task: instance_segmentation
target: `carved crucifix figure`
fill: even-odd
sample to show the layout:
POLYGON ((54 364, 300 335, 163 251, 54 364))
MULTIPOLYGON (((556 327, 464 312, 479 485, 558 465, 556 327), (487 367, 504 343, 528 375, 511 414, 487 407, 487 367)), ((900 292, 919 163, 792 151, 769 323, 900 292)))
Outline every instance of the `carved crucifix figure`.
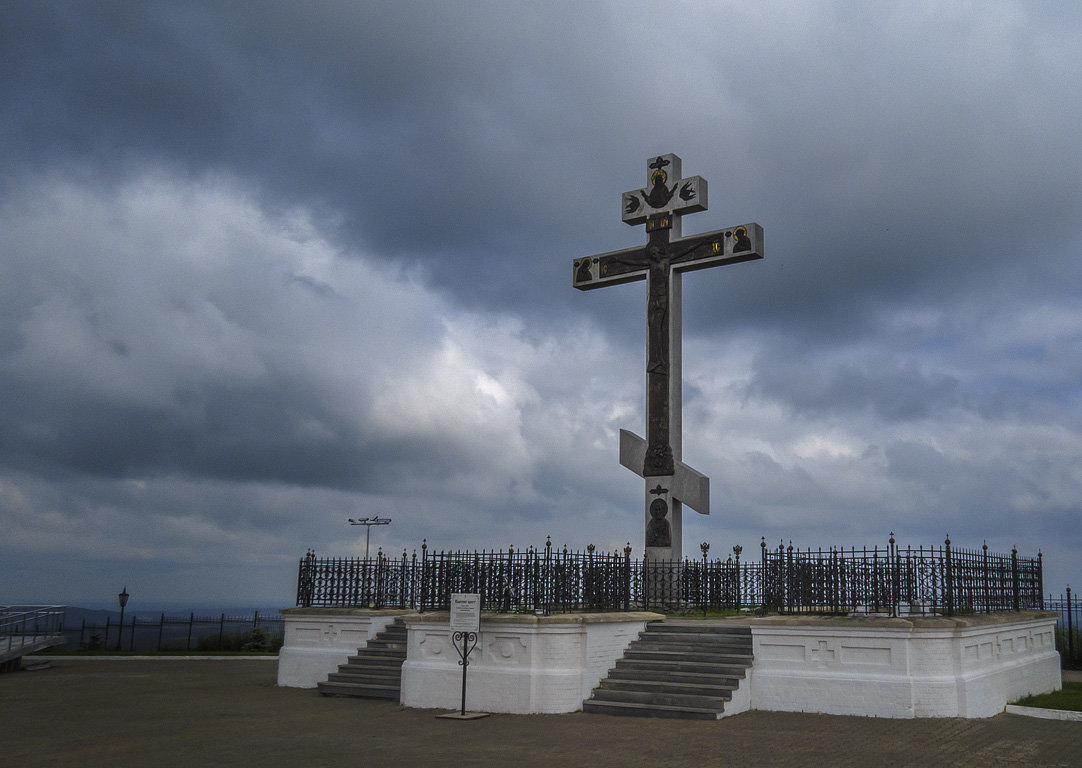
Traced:
POLYGON ((681 239, 680 216, 707 209, 707 184, 701 177, 680 178, 681 159, 672 153, 651 159, 648 165, 648 186, 622 195, 623 220, 630 225, 646 223, 647 245, 575 260, 573 267, 573 287, 586 290, 647 279, 647 440, 621 429, 620 463, 646 479, 647 553, 654 559, 681 559, 680 515, 682 502, 703 514, 709 514, 709 479, 680 461, 681 394, 680 337, 680 289, 682 272, 763 258, 763 232, 759 224, 751 223, 681 239), (662 535, 667 526, 670 535, 662 535))

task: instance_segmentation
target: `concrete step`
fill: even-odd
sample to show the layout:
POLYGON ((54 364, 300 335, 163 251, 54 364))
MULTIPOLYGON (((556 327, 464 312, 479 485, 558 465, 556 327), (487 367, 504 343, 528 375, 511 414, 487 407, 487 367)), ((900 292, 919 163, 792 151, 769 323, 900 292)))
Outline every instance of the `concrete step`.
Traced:
POLYGON ((354 666, 391 667, 396 668, 400 668, 406 657, 372 656, 358 654, 347 658, 347 665, 354 666))
POLYGON ((355 677, 359 676, 384 678, 398 680, 401 675, 401 671, 400 667, 374 667, 362 665, 340 665, 337 672, 330 673, 329 679, 335 676, 342 676, 355 677))
POLYGON ((750 626, 720 625, 683 620, 678 623, 652 622, 629 647, 583 705, 584 711, 602 714, 697 719, 716 719, 722 716, 725 706, 754 662, 750 626))
POLYGON ((367 683, 321 682, 317 687, 320 694, 325 695, 336 695, 373 698, 384 698, 398 700, 400 695, 400 689, 398 685, 384 685, 367 683))
POLYGON ((405 656, 407 652, 405 645, 400 647, 377 645, 368 645, 357 650, 357 655, 391 656, 397 655, 401 656, 405 656))
POLYGON ((385 632, 379 633, 369 641, 369 645, 384 643, 389 643, 405 645, 408 639, 407 633, 403 630, 402 632, 389 634, 385 632))
POLYGON ((727 700, 731 699, 732 693, 738 686, 739 680, 727 680, 723 683, 705 683, 701 681, 679 682, 668 680, 621 679, 610 677, 600 682, 599 689, 626 690, 632 690, 646 692, 671 693, 712 697, 727 700))
POLYGON ((687 642, 721 642, 739 644, 749 644, 753 641, 750 633, 712 632, 704 631, 664 631, 648 625, 648 628, 641 633, 640 637, 666 642, 682 643, 687 642))
POLYGON ((341 686, 341 690, 335 690, 340 695, 353 695, 364 696, 368 690, 387 691, 400 689, 400 681, 393 679, 357 676, 336 677, 333 673, 329 679, 318 684, 319 691, 324 694, 329 686, 336 689, 341 686))
POLYGON ((397 647, 406 648, 408 639, 404 636, 400 638, 388 638, 380 636, 369 641, 366 647, 397 647))
POLYGON ((742 677, 750 664, 720 664, 695 661, 647 659, 630 659, 624 658, 617 661, 615 669, 634 671, 635 670, 676 673, 688 673, 714 675, 728 675, 742 677))
POLYGON ((589 713, 598 714, 666 718, 709 720, 715 720, 720 718, 722 713, 708 708, 699 708, 667 705, 653 705, 630 702, 596 701, 591 700, 584 702, 583 711, 589 713))
POLYGON ((691 622, 676 624, 666 622, 650 622, 645 627, 643 631, 661 633, 671 635, 702 634, 709 635, 750 636, 750 632, 744 632, 751 627, 739 625, 725 625, 691 622))
POLYGON ((718 648, 751 651, 752 645, 750 637, 722 635, 713 635, 697 633, 651 633, 647 632, 642 634, 632 643, 678 648, 696 647, 711 648, 718 648))
POLYGON ((406 649, 385 648, 366 646, 365 648, 359 649, 355 657, 372 658, 397 658, 406 659, 406 649))
POLYGON ((352 667, 344 666, 339 668, 339 671, 330 673, 327 680, 347 682, 361 678, 384 681, 391 681, 396 683, 400 680, 401 674, 401 669, 376 669, 361 667, 352 667))
POLYGON ((348 657, 347 663, 339 666, 339 671, 329 675, 327 681, 319 683, 317 687, 321 694, 377 698, 400 699, 401 667, 406 658, 407 629, 400 619, 396 620, 374 636, 364 648, 358 649, 357 654, 348 657))
POLYGON ((635 642, 681 647, 686 646, 714 646, 738 648, 752 648, 751 636, 725 635, 716 635, 700 633, 673 633, 643 632, 635 642))
POLYGON ((733 653, 705 651, 700 649, 682 651, 678 650, 666 650, 645 646, 637 648, 629 648, 625 653, 623 658, 630 660, 646 660, 700 662, 709 664, 732 665, 749 665, 753 659, 752 653, 737 654, 733 653))
POLYGON ((618 689, 600 688, 594 691, 590 701, 597 702, 610 702, 633 703, 655 706, 675 706, 702 709, 709 709, 721 712, 729 699, 725 698, 688 694, 679 694, 651 691, 639 691, 618 689))
POLYGON ((753 657, 753 651, 751 647, 746 648, 723 646, 690 645, 684 647, 662 644, 633 642, 626 650, 633 652, 668 654, 675 657, 681 655, 686 657, 695 656, 717 657, 722 656, 732 656, 740 658, 742 661, 753 657))
POLYGON ((356 655, 348 658, 346 664, 341 666, 372 668, 380 668, 399 669, 402 665, 405 657, 370 656, 356 655))
POLYGON ((699 633, 718 634, 751 635, 751 625, 731 624, 712 624, 703 622, 685 620, 677 622, 669 621, 657 621, 648 623, 646 628, 647 632, 686 633, 699 633))
POLYGON ((713 674, 678 672, 661 669, 657 670, 641 668, 623 668, 617 667, 610 671, 607 680, 641 681, 648 682, 664 682, 668 681, 684 684, 699 684, 711 686, 723 686, 736 688, 745 674, 713 674))
POLYGON ((750 626, 723 626, 703 624, 682 624, 674 625, 666 623, 648 623, 643 631, 671 635, 693 635, 697 634, 718 636, 751 637, 750 626))

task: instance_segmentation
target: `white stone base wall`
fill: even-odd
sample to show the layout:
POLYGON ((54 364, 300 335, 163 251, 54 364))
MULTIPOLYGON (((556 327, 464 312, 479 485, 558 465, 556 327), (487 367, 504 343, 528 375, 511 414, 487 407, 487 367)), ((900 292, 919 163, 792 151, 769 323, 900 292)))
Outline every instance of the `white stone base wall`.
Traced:
POLYGON ((746 669, 745 677, 739 680, 738 687, 732 692, 730 700, 725 705, 721 717, 728 717, 748 711, 752 709, 753 668, 746 669))
POLYGON ((293 608, 279 611, 284 619, 284 644, 279 653, 278 672, 278 685, 286 687, 315 688, 360 648, 365 647, 369 639, 381 631, 398 616, 412 612, 400 610, 373 610, 354 608, 293 608))
MULTIPOLYGON (((478 644, 469 657, 466 709, 485 712, 523 714, 577 712, 582 704, 649 621, 662 617, 651 613, 616 613, 542 617, 491 615, 482 616, 478 644)), ((408 617, 409 641, 407 660, 403 666, 401 704, 410 707, 454 710, 460 708, 462 671, 458 654, 451 644, 447 613, 408 617)))
MULTIPOLYGON (((1034 612, 958 617, 764 617, 739 620, 752 626, 754 665, 724 710, 727 716, 752 709, 900 718, 931 717, 989 717, 1003 711, 1008 701, 1061 688, 1059 656, 1054 647, 1055 614, 1034 612)), ((649 613, 609 613, 559 616, 484 615, 468 671, 467 708, 476 711, 520 714, 580 711, 583 702, 650 621, 663 617, 649 613)), ((403 664, 401 703, 408 707, 454 710, 460 706, 462 668, 451 644, 447 613, 325 609, 285 609, 285 643, 279 656, 278 685, 313 688, 399 615, 408 627, 407 661, 403 664)))
POLYGON ((1007 702, 1028 694, 1047 692, 1061 688, 1060 661, 1054 645, 1055 613, 1009 614, 987 616, 886 618, 842 617, 774 617, 751 619, 754 655, 750 703, 753 709, 901 718, 928 717, 988 717, 1004 711, 1007 702))

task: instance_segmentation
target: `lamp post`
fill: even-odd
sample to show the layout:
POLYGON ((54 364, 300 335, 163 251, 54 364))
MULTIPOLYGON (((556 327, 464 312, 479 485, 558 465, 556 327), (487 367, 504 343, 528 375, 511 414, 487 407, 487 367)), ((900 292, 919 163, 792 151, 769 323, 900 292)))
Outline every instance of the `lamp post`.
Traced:
POLYGON ((124 611, 130 595, 126 591, 126 585, 122 590, 122 592, 118 594, 118 598, 120 607, 120 616, 117 645, 116 650, 122 650, 122 641, 124 617, 124 611))
POLYGON ((369 517, 355 519, 351 518, 347 521, 352 525, 364 525, 366 528, 366 542, 365 559, 368 559, 369 555, 370 530, 372 525, 386 525, 392 522, 389 518, 382 519, 377 516, 369 517))
POLYGON ((703 565, 700 584, 701 596, 703 611, 703 617, 706 618, 707 614, 707 604, 709 593, 709 589, 707 583, 708 561, 708 552, 711 545, 707 542, 702 542, 700 546, 703 558, 703 565))

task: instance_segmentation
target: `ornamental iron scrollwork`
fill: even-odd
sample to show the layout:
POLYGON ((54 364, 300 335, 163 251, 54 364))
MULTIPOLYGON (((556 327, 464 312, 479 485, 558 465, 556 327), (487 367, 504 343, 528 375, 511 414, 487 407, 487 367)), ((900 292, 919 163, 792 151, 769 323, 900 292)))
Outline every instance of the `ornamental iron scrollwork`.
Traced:
POLYGON ((322 558, 309 551, 298 563, 297 605, 447 610, 452 592, 479 593, 482 610, 492 612, 557 612, 651 608, 672 609, 755 609, 792 613, 905 612, 949 614, 1038 609, 1042 606, 1043 558, 989 552, 987 548, 964 549, 945 543, 941 546, 900 546, 892 538, 887 546, 803 549, 783 541, 772 547, 762 540, 758 559, 742 559, 738 547, 726 559, 704 557, 679 561, 632 559, 632 547, 606 552, 592 546, 578 552, 546 542, 545 547, 483 551, 431 551, 425 541, 418 556, 359 558, 322 558))

